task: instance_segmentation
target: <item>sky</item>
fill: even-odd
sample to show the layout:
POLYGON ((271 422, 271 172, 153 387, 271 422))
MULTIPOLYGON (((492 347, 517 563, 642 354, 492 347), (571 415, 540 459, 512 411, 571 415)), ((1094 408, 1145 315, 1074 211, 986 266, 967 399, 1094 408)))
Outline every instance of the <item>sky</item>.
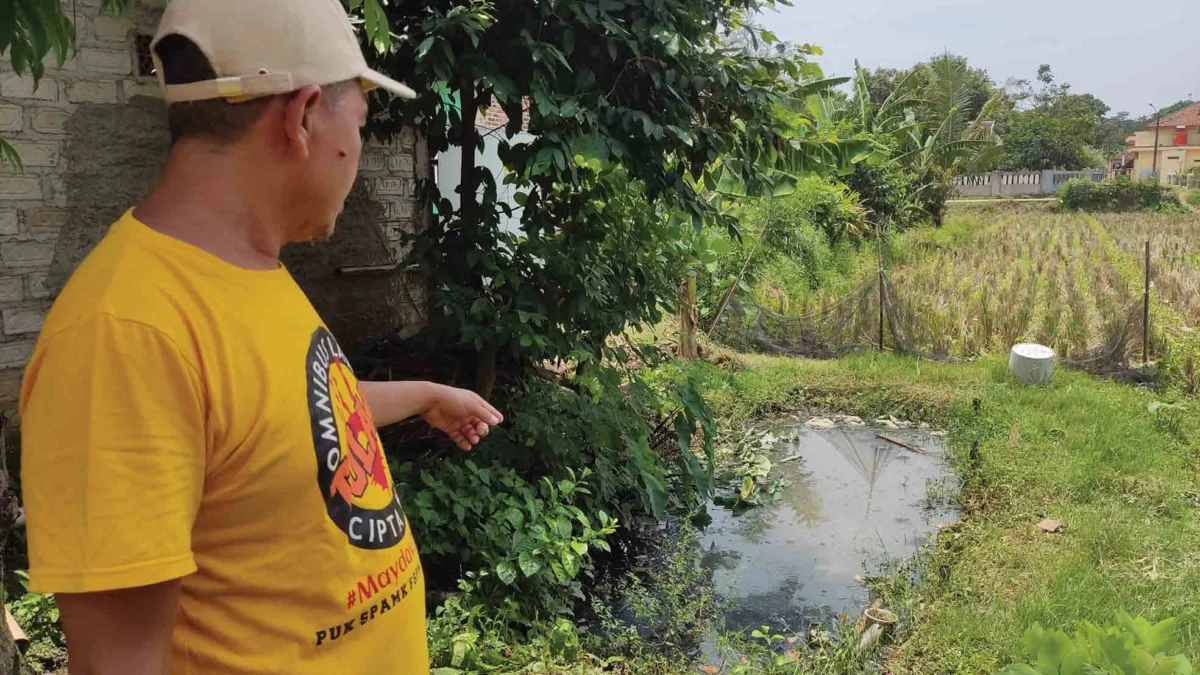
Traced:
POLYGON ((1050 64, 1058 82, 1070 83, 1074 93, 1092 93, 1116 111, 1126 111, 1136 118, 1150 113, 1149 103, 1161 107, 1185 98, 1200 96, 1200 14, 1191 0, 1170 0, 1150 3, 1108 0, 793 0, 794 6, 764 13, 757 22, 785 40, 821 46, 826 55, 817 59, 828 76, 852 76, 856 57, 864 67, 905 68, 947 49, 967 57, 972 66, 985 68, 997 85, 1012 77, 1033 80, 1040 63, 1050 64))

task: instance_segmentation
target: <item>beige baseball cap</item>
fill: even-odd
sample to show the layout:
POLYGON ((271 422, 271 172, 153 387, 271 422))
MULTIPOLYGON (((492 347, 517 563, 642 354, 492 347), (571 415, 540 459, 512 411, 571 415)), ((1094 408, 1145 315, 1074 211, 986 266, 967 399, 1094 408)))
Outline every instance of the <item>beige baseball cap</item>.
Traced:
POLYGON ((339 0, 171 0, 167 5, 150 50, 167 103, 223 98, 238 100, 291 92, 308 85, 326 85, 358 78, 365 91, 378 87, 404 98, 415 98, 416 93, 404 84, 368 68, 347 15, 339 0), (217 79, 183 84, 165 84, 161 62, 155 49, 162 37, 175 33, 194 42, 207 57, 217 75, 217 79))

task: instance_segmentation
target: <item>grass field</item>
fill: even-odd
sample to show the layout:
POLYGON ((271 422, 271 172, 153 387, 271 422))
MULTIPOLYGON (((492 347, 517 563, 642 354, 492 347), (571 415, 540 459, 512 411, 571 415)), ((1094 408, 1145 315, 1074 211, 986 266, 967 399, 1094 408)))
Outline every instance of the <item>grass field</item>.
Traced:
POLYGON ((1200 530, 1196 518, 1200 456, 1197 419, 1191 408, 1150 410, 1154 394, 1075 372, 1059 372, 1052 387, 1032 388, 1013 383, 1002 360, 988 358, 974 363, 932 364, 908 358, 865 354, 828 361, 741 355, 729 366, 696 365, 695 370, 710 386, 711 400, 728 429, 779 412, 810 406, 872 416, 887 414, 929 422, 949 430, 953 455, 963 481, 961 500, 966 515, 961 525, 916 561, 923 574, 915 585, 907 573, 876 582, 877 590, 909 620, 886 664, 893 673, 990 673, 1024 656, 1019 641, 1031 623, 1071 629, 1086 621, 1112 624, 1119 609, 1154 620, 1175 616, 1181 620, 1183 654, 1200 655, 1200 617, 1196 600, 1200 587, 1200 530), (1043 535, 1035 526, 1044 516, 1065 522, 1063 534, 1043 535))

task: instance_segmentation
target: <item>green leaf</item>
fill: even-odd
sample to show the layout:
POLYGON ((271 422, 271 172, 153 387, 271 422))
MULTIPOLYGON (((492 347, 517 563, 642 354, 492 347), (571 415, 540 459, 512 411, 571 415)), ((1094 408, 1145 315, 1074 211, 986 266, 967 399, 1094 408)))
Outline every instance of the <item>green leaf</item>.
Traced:
POLYGON ((647 509, 655 518, 662 518, 665 514, 669 496, 661 467, 657 465, 656 459, 649 447, 647 439, 639 438, 629 445, 629 455, 631 462, 641 478, 645 493, 644 498, 647 509))
POLYGON ((416 50, 415 57, 418 60, 423 60, 434 43, 436 37, 431 35, 425 38, 418 46, 416 50))
POLYGON ((505 519, 516 529, 520 529, 524 523, 524 516, 520 510, 515 507, 509 507, 504 514, 505 519))
POLYGON ((560 516, 555 519, 555 527, 559 537, 566 539, 571 537, 573 532, 573 526, 570 520, 567 518, 560 516))
POLYGON ((526 578, 531 578, 541 570, 541 564, 527 551, 522 551, 518 557, 518 563, 522 572, 526 578))
POLYGON ((497 565, 495 569, 497 577, 503 584, 510 585, 514 583, 518 573, 511 563, 507 562, 502 562, 497 565))
POLYGON ((585 542, 577 542, 571 542, 571 548, 580 556, 586 555, 588 551, 588 544, 585 542))
POLYGON ((6 141, 0 137, 0 164, 7 163, 17 172, 23 172, 23 164, 19 155, 15 149, 6 141))

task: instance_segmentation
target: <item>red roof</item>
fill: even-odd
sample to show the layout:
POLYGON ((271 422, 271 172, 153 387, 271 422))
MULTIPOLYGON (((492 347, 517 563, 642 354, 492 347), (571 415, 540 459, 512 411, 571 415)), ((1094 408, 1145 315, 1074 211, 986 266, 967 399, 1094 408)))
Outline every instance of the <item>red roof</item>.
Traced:
MULTIPOLYGON (((1200 125, 1200 103, 1195 103, 1187 107, 1171 114, 1163 117, 1159 125, 1160 128, 1166 127, 1173 128, 1181 126, 1190 127, 1200 125)), ((1147 127, 1154 128, 1154 123, 1152 121, 1147 127)))

